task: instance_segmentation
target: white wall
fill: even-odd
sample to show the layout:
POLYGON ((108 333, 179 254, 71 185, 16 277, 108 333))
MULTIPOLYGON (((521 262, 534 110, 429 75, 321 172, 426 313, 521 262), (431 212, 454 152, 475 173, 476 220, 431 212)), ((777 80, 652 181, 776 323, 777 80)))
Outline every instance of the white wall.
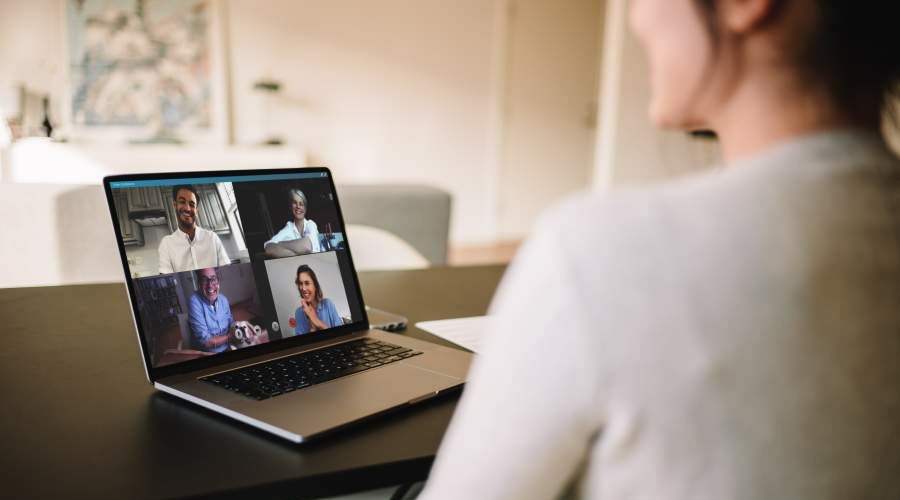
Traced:
POLYGON ((231 0, 229 6, 234 95, 235 138, 242 143, 261 139, 260 98, 249 90, 255 81, 264 77, 284 82, 288 103, 271 116, 270 129, 280 129, 290 142, 307 144, 310 162, 330 166, 342 182, 420 182, 443 187, 454 194, 452 238, 459 241, 484 241, 493 238, 494 218, 491 188, 482 181, 493 166, 488 163, 488 115, 491 104, 491 52, 494 6, 485 0, 367 0, 274 0, 261 3, 248 0, 231 0))
POLYGON ((544 0, 517 0, 511 4, 509 28, 508 65, 504 115, 503 148, 499 186, 498 235, 502 240, 516 240, 527 234, 541 211, 569 193, 587 188, 591 180, 596 119, 597 93, 604 0, 571 0, 555 2, 544 0))
POLYGON ((66 283, 122 282, 123 275, 108 209, 100 186, 80 186, 53 184, 14 184, 0 183, 0 263, 0 288, 7 287, 56 285, 66 283))
POLYGON ((606 189, 613 185, 652 182, 679 175, 692 170, 708 168, 719 160, 717 143, 703 139, 692 139, 684 132, 660 131, 648 120, 647 108, 650 97, 649 77, 644 54, 628 27, 627 17, 628 11, 627 0, 608 0, 607 7, 603 51, 601 91, 598 112, 600 119, 596 148, 593 183, 595 189, 606 189))
MULTIPOLYGON (((478 243, 524 234, 532 215, 561 195, 586 183, 590 176, 589 154, 579 145, 542 145, 535 156, 561 159, 543 169, 521 168, 517 157, 503 158, 506 125, 549 143, 563 143, 527 124, 543 123, 547 131, 557 126, 558 120, 520 113, 505 114, 511 101, 528 102, 529 78, 558 74, 561 80, 581 79, 568 71, 573 66, 586 66, 588 81, 597 64, 558 55, 577 53, 580 42, 587 51, 597 51, 584 27, 593 25, 600 0, 390 0, 216 0, 224 8, 234 135, 238 144, 253 144, 272 131, 306 151, 310 163, 331 166, 341 182, 391 182, 426 183, 449 190, 454 196, 451 242, 478 243), (251 87, 259 78, 271 78, 284 83, 283 97, 263 119, 261 98, 251 87), (533 16, 518 26, 508 11, 516 5, 533 6, 558 15, 542 24, 541 16, 533 16), (541 34, 516 46, 516 33, 541 34), (542 186, 550 195, 535 199, 531 186, 542 186), (515 64, 510 65, 511 49, 515 48, 515 64), (578 24, 567 30, 566 19, 578 24)), ((65 93, 64 0, 0 0, 0 90, 18 82, 51 95, 56 116, 65 93)), ((546 89, 564 97, 569 88, 546 89)), ((577 134, 590 135, 584 126, 577 134)))
POLYGON ((64 93, 66 77, 63 56, 64 39, 63 6, 61 0, 0 0, 0 108, 4 105, 12 85, 20 82, 27 83, 30 89, 60 97, 64 93))

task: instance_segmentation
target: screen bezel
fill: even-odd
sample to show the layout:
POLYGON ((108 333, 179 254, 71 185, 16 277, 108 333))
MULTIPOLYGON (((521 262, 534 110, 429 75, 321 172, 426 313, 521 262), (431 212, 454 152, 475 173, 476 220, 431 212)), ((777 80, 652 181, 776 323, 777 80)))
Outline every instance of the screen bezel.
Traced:
POLYGON ((300 167, 292 168, 174 172, 139 174, 125 174, 106 176, 102 180, 125 278, 125 282, 147 376, 151 383, 162 378, 186 373, 241 360, 277 351, 324 341, 367 329, 369 325, 364 301, 352 255, 350 239, 347 234, 338 194, 331 171, 326 167, 300 167), (324 173, 334 194, 334 199, 338 220, 344 233, 347 255, 350 266, 352 287, 347 290, 348 300, 352 300, 350 294, 356 294, 362 316, 357 321, 330 329, 325 332, 295 336, 210 356, 159 367, 153 366, 137 302, 134 280, 131 275, 112 191, 112 183, 135 181, 186 179, 201 180, 205 178, 278 175, 309 174, 324 173))

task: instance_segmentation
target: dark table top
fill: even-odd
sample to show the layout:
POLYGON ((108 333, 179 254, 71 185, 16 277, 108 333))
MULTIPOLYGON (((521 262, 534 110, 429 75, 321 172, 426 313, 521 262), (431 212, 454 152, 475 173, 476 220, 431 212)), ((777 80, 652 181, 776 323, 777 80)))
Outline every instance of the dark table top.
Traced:
MULTIPOLYGON (((123 284, 101 284, 30 288, 0 289, 0 318, 5 332, 0 350, 0 387, 5 400, 0 409, 0 438, 3 452, 0 461, 0 496, 7 498, 168 498, 215 496, 223 498, 315 498, 424 479, 456 404, 457 396, 438 398, 417 407, 392 413, 307 444, 295 445, 206 410, 155 391, 145 378, 123 284)), ((497 266, 360 273, 366 304, 408 316, 411 325, 418 321, 484 314, 504 268, 497 266)), ((402 334, 432 340, 436 338, 411 326, 402 334)))

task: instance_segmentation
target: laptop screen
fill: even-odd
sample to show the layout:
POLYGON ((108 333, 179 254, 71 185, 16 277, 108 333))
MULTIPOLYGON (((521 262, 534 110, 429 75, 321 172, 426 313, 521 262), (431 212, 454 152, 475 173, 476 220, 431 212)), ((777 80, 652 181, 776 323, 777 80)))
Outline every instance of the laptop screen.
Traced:
POLYGON ((298 336, 316 336, 364 319, 363 306, 346 243, 345 232, 327 169, 279 173, 218 175, 181 177, 110 179, 109 185, 121 246, 124 250, 135 307, 135 314, 152 368, 177 364, 298 336))

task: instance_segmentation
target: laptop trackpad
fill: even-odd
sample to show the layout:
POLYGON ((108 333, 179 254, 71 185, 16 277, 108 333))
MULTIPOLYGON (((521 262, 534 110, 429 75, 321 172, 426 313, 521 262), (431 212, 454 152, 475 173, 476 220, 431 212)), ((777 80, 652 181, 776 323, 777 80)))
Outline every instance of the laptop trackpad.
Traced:
POLYGON ((265 412, 273 424, 282 426, 303 436, 308 436, 336 426, 351 422, 391 408, 428 399, 439 391, 459 385, 464 380, 400 362, 321 384, 287 395, 260 402, 257 409, 265 412))

